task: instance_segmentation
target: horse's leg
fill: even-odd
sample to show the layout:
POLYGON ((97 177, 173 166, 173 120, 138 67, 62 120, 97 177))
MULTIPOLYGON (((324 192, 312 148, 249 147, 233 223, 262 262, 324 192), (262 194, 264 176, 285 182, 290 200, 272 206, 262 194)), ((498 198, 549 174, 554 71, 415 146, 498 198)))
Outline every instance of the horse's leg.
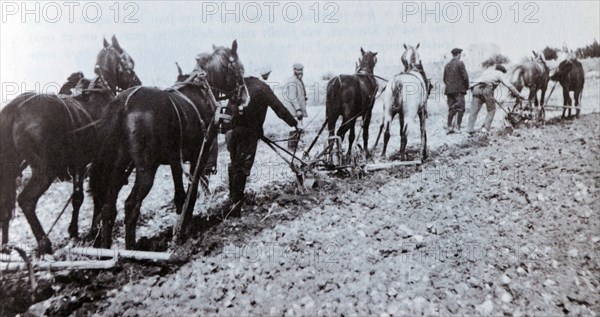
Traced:
POLYGON ((370 155, 368 146, 369 132, 369 128, 371 117, 371 112, 369 111, 363 119, 363 128, 362 126, 363 132, 363 141, 365 154, 367 159, 370 159, 370 155))
POLYGON ((545 103, 545 96, 547 88, 547 84, 544 86, 542 86, 541 91, 541 97, 540 104, 542 107, 545 103))
POLYGON ((349 123, 350 126, 349 131, 350 131, 349 138, 347 154, 347 158, 350 159, 352 150, 352 146, 355 140, 356 136, 355 132, 355 128, 356 118, 349 123))
MULTIPOLYGON (((563 85, 563 106, 564 106, 568 106, 569 100, 570 98, 568 88, 565 88, 563 85)), ((564 119, 568 109, 563 107, 562 118, 564 119)))
MULTIPOLYGON (((101 241, 96 240, 94 244, 95 248, 101 245, 104 248, 110 248, 112 241, 112 233, 117 213, 116 202, 121 188, 126 184, 127 176, 127 168, 130 161, 126 156, 123 149, 119 149, 112 167, 111 173, 108 184, 110 184, 106 191, 104 198, 104 205, 100 213, 102 221, 101 230, 102 237, 101 241)), ((136 171, 136 179, 137 177, 138 171, 136 171)))
POLYGON ((136 180, 133 188, 125 203, 125 227, 126 225, 125 241, 126 249, 131 250, 135 248, 136 236, 136 226, 139 216, 142 203, 144 199, 148 194, 152 188, 155 176, 158 166, 150 166, 146 167, 136 166, 136 180))
POLYGON ((52 183, 55 177, 56 173, 45 167, 41 167, 34 170, 31 178, 17 199, 20 206, 29 224, 38 243, 39 251, 41 253, 51 254, 52 250, 51 243, 46 234, 35 213, 36 206, 39 199, 52 183))
POLYGON ((385 158, 386 156, 386 151, 387 147, 390 137, 390 130, 389 132, 390 127, 390 123, 389 121, 385 123, 384 141, 382 154, 382 158, 385 158))
POLYGON ((532 107, 532 103, 536 108, 537 106, 537 91, 534 87, 530 88, 529 97, 529 111, 533 111, 532 107))
POLYGON ((571 118, 571 108, 573 105, 573 99, 571 99, 571 91, 570 93, 568 89, 567 91, 567 106, 569 106, 569 116, 568 114, 567 118, 571 118))
POLYGON ((421 151, 422 157, 422 161, 426 160, 428 156, 427 147, 426 123, 426 116, 425 109, 423 106, 423 108, 419 110, 420 128, 421 137, 422 153, 421 151))
MULTIPOLYGON (((344 139, 345 134, 351 129, 350 128, 354 129, 353 121, 346 121, 343 117, 342 123, 339 128, 337 132, 337 136, 340 137, 340 144, 342 144, 344 139)), ((349 143, 349 149, 347 154, 349 158, 350 153, 351 143, 349 143)), ((352 134, 351 142, 353 142, 354 138, 354 134, 352 134)))
POLYGON ((71 238, 78 238, 78 222, 79 212, 84 200, 83 186, 83 182, 85 171, 85 166, 74 168, 73 179, 72 177, 73 185, 73 191, 72 206, 73 208, 71 222, 68 231, 71 238))
POLYGON ((580 101, 582 90, 580 90, 576 89, 575 91, 574 89, 574 100, 576 109, 575 113, 576 118, 579 118, 580 114, 580 101))
POLYGON ((329 134, 328 143, 329 151, 331 152, 327 153, 328 157, 334 149, 334 144, 332 138, 335 134, 335 125, 338 117, 333 118, 333 116, 331 117, 328 116, 326 119, 327 121, 328 130, 329 134))
POLYGON ((183 177, 182 179, 183 170, 181 165, 179 161, 175 161, 170 164, 173 180, 175 193, 174 196, 174 202, 176 209, 176 214, 181 214, 182 207, 184 203, 185 199, 185 190, 183 184, 183 177))
POLYGON ((407 129, 408 125, 405 123, 406 119, 404 116, 404 113, 401 113, 399 117, 400 125, 400 135, 401 139, 400 150, 400 160, 403 161, 407 160, 406 150, 407 142, 407 129))

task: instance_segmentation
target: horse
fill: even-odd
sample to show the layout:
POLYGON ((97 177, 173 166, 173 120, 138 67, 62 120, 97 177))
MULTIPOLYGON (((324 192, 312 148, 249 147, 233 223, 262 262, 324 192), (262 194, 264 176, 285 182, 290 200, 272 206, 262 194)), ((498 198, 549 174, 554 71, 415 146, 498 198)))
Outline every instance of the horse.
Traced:
MULTIPOLYGON (((148 87, 138 87, 126 90, 110 103, 107 114, 99 124, 105 138, 94 160, 90 175, 90 187, 94 201, 94 219, 102 219, 101 240, 94 243, 108 249, 112 243, 112 232, 117 212, 116 205, 117 195, 126 181, 127 173, 127 166, 132 162, 136 170, 136 177, 134 185, 125 203, 125 242, 127 250, 135 248, 136 240, 136 226, 142 203, 152 187, 157 169, 160 165, 170 165, 175 184, 175 205, 178 213, 185 212, 184 219, 190 220, 197 194, 198 184, 195 180, 191 185, 191 203, 187 210, 182 210, 186 195, 183 187, 182 176, 182 165, 184 161, 190 161, 191 170, 202 169, 208 160, 209 151, 202 148, 203 140, 210 146, 217 137, 216 124, 213 118, 216 107, 216 101, 212 91, 226 91, 226 97, 243 107, 248 104, 248 93, 243 81, 244 67, 237 54, 237 42, 234 41, 231 48, 221 47, 213 47, 214 52, 210 54, 202 54, 197 57, 197 66, 186 81, 166 90, 148 87), (196 160, 201 155, 198 165, 196 160)), ((190 225, 187 220, 183 225, 190 225)))
POLYGON ((31 178, 16 200, 23 211, 37 241, 39 253, 52 253, 52 245, 36 215, 36 206, 39 199, 46 191, 56 177, 62 175, 68 169, 73 172, 73 193, 71 197, 73 209, 72 218, 68 230, 71 237, 78 237, 78 214, 84 198, 83 183, 87 166, 92 160, 99 136, 92 124, 101 117, 106 106, 118 89, 124 89, 140 84, 139 80, 133 69, 134 61, 120 46, 114 35, 110 46, 104 39, 104 46, 97 56, 95 73, 99 76, 84 95, 73 97, 49 94, 25 93, 18 96, 4 107, 0 113, 0 160, 4 167, 0 179, 0 219, 2 223, 2 243, 6 244, 8 240, 9 221, 15 204, 16 192, 15 180, 19 172, 19 165, 25 160, 31 167, 33 172, 31 178))
POLYGON ((542 53, 537 53, 533 51, 534 58, 521 63, 513 69, 510 76, 511 82, 520 93, 525 86, 529 89, 529 104, 533 103, 537 109, 538 105, 543 106, 546 92, 549 80, 549 69, 542 53), (541 89, 541 98, 538 103, 537 91, 541 89))
MULTIPOLYGON (((573 58, 562 61, 555 72, 550 78, 551 80, 559 82, 563 89, 563 105, 571 107, 572 105, 572 100, 570 97, 570 91, 574 91, 574 98, 576 110, 576 117, 579 117, 580 113, 580 104, 585 78, 582 64, 577 60, 573 58)), ((562 116, 564 119, 567 109, 567 108, 563 108, 562 116)), ((568 117, 571 117, 571 108, 568 108, 568 117)))
POLYGON ((327 84, 326 103, 326 119, 330 137, 334 136, 336 122, 341 115, 342 117, 342 123, 337 132, 337 136, 343 139, 347 131, 350 130, 348 149, 347 154, 349 159, 352 149, 352 145, 355 139, 355 125, 357 117, 362 117, 363 125, 363 135, 364 149, 369 158, 368 145, 369 127, 373 105, 378 87, 373 71, 377 61, 377 52, 365 51, 361 48, 361 57, 358 62, 355 75, 339 75, 331 79, 327 84))
MULTIPOLYGON (((396 114, 399 114, 401 142, 400 153, 401 160, 407 160, 406 151, 408 128, 409 121, 418 115, 420 122, 421 141, 422 151, 421 149, 422 161, 428 158, 427 146, 427 138, 425 124, 427 113, 426 108, 428 96, 431 90, 431 86, 427 78, 417 51, 419 45, 415 47, 405 45, 405 51, 402 58, 403 63, 406 55, 407 71, 396 75, 389 81, 384 90, 383 115, 383 119, 380 128, 380 133, 385 126, 384 143, 382 157, 386 156, 387 145, 390 137, 390 123, 396 114)), ((379 140, 379 134, 376 142, 379 140)))

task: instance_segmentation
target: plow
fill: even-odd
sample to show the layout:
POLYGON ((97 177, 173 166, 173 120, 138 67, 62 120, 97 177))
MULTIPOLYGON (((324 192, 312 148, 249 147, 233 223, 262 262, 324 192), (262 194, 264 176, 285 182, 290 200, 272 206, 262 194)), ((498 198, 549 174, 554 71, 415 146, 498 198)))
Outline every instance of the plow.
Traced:
MULTIPOLYGON (((577 112, 581 110, 582 106, 554 105, 541 105, 536 107, 528 100, 524 102, 521 98, 511 105, 506 105, 505 102, 495 102, 506 114, 506 121, 514 128, 516 128, 523 124, 544 124, 546 119, 546 110, 551 111, 559 111, 568 109, 572 109, 577 112)), ((549 100, 556 86, 557 82, 555 82, 546 100, 549 100)))
POLYGON ((318 132, 300 158, 297 154, 295 148, 293 152, 281 146, 276 142, 264 136, 260 139, 275 152, 278 156, 284 160, 296 177, 296 183, 301 194, 307 191, 318 187, 318 179, 321 174, 336 174, 360 178, 370 172, 404 166, 417 166, 422 164, 421 160, 383 162, 377 163, 373 161, 369 161, 366 157, 364 149, 356 143, 354 145, 354 151, 349 155, 344 154, 342 146, 342 138, 338 136, 331 136, 327 138, 327 142, 323 149, 314 155, 309 154, 317 143, 327 124, 326 121, 321 127, 318 132))

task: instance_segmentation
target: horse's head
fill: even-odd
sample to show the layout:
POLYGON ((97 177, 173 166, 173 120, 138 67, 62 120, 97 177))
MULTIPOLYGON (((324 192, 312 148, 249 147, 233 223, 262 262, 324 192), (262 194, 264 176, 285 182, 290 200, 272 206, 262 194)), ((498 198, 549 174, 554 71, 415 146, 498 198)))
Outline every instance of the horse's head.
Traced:
POLYGON ((417 50, 419 49, 420 43, 415 47, 408 45, 404 44, 405 51, 402 56, 401 59, 403 64, 405 68, 405 72, 407 72, 411 70, 421 63, 421 60, 417 50))
POLYGON ((104 38, 104 48, 98 53, 95 72, 104 84, 113 92, 125 89, 142 84, 134 70, 134 61, 131 57, 120 45, 113 34, 112 40, 112 44, 109 44, 104 38))
POLYGON ((218 100, 227 99, 241 109, 249 104, 249 95, 243 79, 244 73, 244 67, 237 53, 237 41, 234 40, 231 48, 213 46, 213 53, 209 54, 203 53, 196 56, 197 64, 196 68, 202 69, 206 74, 206 79, 218 100))
POLYGON ((373 52, 369 51, 365 52, 361 46, 361 58, 358 60, 356 72, 359 73, 373 74, 374 68, 377 62, 377 52, 373 52))
POLYGON ((560 63, 555 72, 550 77, 551 80, 556 81, 560 81, 565 78, 567 77, 567 76, 571 71, 573 67, 573 60, 571 59, 566 59, 560 63))

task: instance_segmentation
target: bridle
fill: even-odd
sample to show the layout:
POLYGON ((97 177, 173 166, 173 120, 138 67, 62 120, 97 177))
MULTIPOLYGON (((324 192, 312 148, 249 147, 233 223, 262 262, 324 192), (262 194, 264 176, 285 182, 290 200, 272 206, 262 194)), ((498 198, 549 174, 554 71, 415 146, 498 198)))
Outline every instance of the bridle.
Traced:
MULTIPOLYGON (((107 47, 109 48, 103 48, 103 50, 112 50, 117 54, 118 58, 118 64, 117 73, 116 77, 119 78, 121 73, 126 73, 131 84, 135 77, 137 77, 133 69, 134 66, 130 66, 130 64, 125 57, 129 55, 126 52, 120 53, 112 46, 107 47)), ((102 69, 99 64, 96 63, 95 70, 101 83, 104 88, 109 91, 114 96, 115 96, 124 89, 117 84, 116 84, 114 90, 104 76, 102 72, 102 69)))
POLYGON ((241 94, 242 89, 244 89, 244 84, 243 77, 241 73, 239 68, 235 66, 236 60, 230 56, 227 68, 229 71, 233 73, 234 78, 236 78, 236 87, 228 91, 222 89, 214 86, 209 86, 215 95, 215 99, 218 101, 221 101, 229 99, 234 102, 238 102, 241 94))

